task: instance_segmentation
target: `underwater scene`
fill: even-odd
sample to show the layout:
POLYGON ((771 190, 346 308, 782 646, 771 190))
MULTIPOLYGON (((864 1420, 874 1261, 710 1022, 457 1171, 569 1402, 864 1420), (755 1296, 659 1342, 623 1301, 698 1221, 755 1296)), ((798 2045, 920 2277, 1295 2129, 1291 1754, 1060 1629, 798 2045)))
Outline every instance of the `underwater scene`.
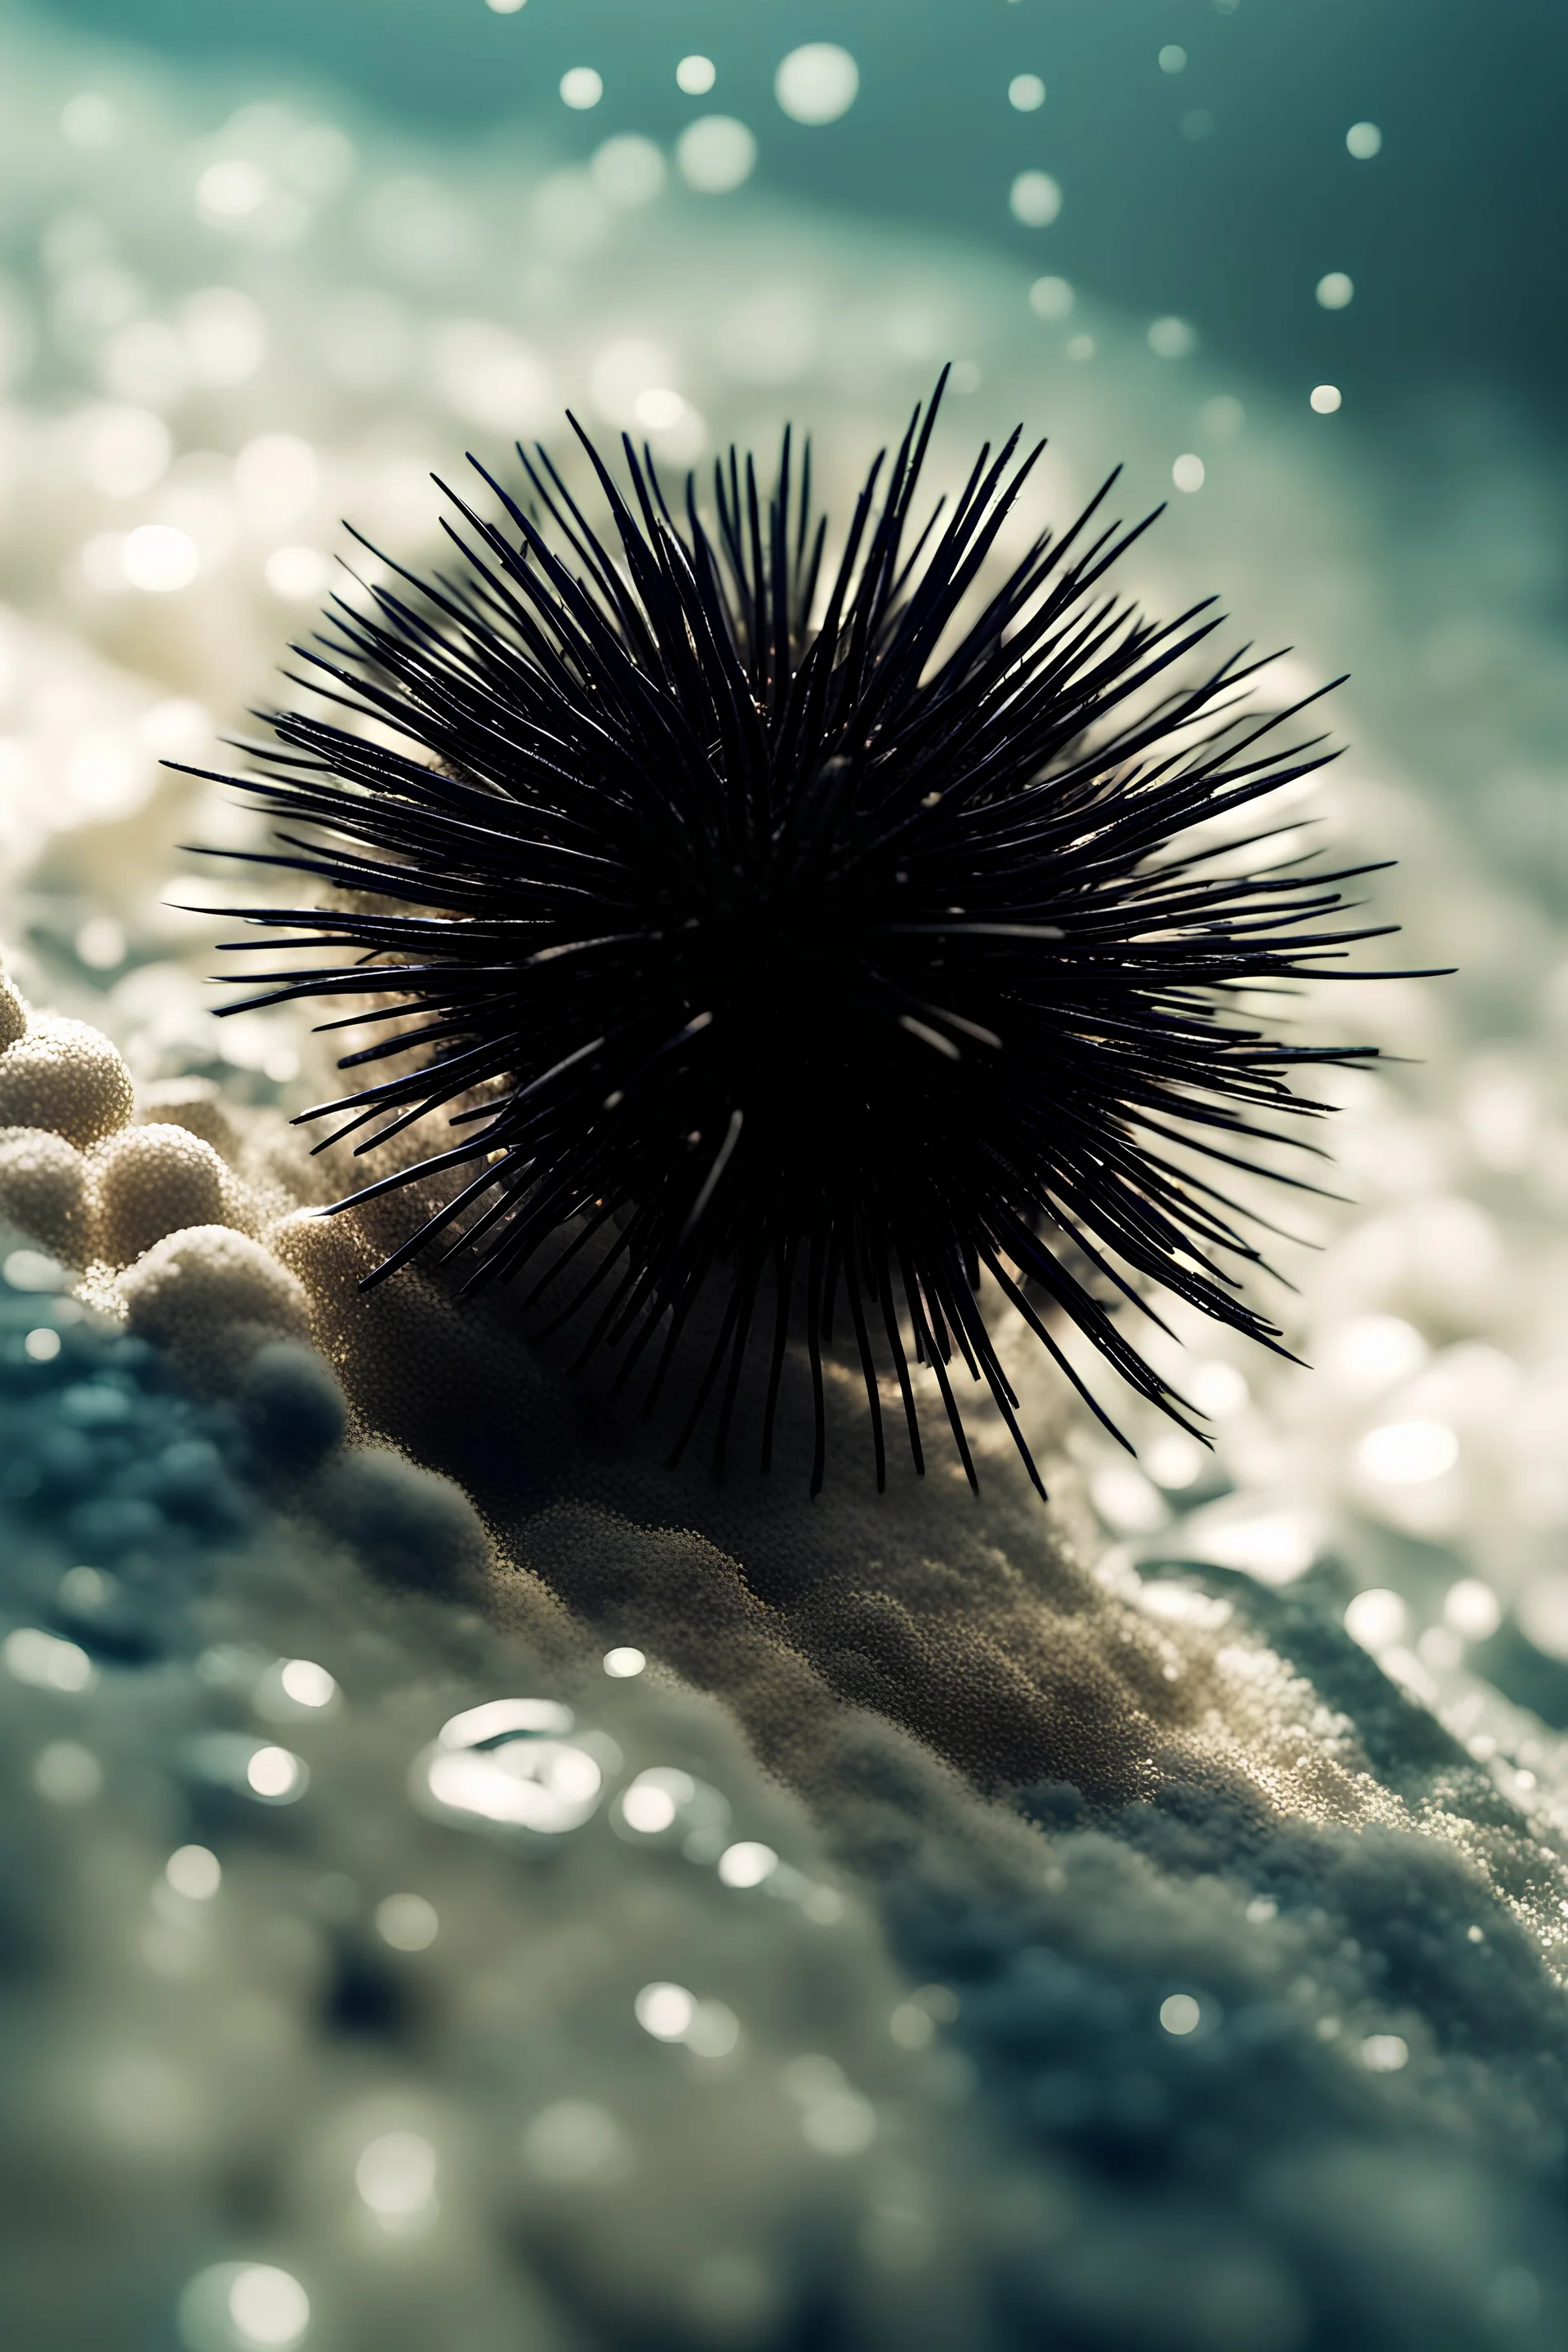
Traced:
POLYGON ((1568 2338, 1568 524, 1563 160, 1568 17, 1536 0, 0 0, 0 2336, 22 2352, 1557 2352, 1568 2338))

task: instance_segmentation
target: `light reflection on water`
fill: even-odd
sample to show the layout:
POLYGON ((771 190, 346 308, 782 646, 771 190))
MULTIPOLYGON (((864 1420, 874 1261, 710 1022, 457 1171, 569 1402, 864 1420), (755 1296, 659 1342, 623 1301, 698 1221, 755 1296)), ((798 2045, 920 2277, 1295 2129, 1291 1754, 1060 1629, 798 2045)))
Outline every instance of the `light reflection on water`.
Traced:
POLYGON ((597 1811, 605 1780, 599 1762, 584 1748, 560 1736, 573 1728, 572 1710, 551 1701, 520 1698, 492 1701, 449 1719, 432 1747, 416 1758, 410 1773, 415 1802, 441 1816, 554 1837, 580 1828, 597 1811))

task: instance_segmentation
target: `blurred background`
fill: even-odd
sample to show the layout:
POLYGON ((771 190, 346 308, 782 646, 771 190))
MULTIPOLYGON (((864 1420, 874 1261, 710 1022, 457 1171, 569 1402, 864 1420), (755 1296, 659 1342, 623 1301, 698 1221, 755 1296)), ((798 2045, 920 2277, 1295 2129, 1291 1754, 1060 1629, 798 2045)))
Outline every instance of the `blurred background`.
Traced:
POLYGON ((1501 394, 1560 434, 1568 287, 1548 257, 1564 199, 1557 132, 1568 61, 1568 22, 1550 0, 1501 0, 1481 18, 1460 0, 826 0, 813 9, 792 0, 536 0, 496 10, 477 0, 142 1, 132 22, 117 0, 54 0, 39 17, 184 66, 212 66, 257 89, 310 90, 437 142, 517 136, 584 161, 606 135, 635 131, 668 144, 698 115, 718 111, 742 119, 757 139, 756 186, 859 219, 890 221, 1030 260, 1041 244, 1006 203, 1016 173, 1044 168, 1065 191, 1049 255, 1068 278, 1135 315, 1175 313, 1192 321, 1224 360, 1292 393, 1329 376, 1353 400, 1358 427, 1407 433, 1465 399, 1501 394), (853 104, 830 89, 788 111, 774 93, 781 59, 806 43, 840 45, 859 69, 853 104), (603 96, 575 114, 560 86, 574 68, 599 75, 603 96), (679 59, 694 53, 711 60, 713 83, 677 87, 679 59), (1355 299, 1337 309, 1313 292, 1331 272, 1350 276, 1355 299))

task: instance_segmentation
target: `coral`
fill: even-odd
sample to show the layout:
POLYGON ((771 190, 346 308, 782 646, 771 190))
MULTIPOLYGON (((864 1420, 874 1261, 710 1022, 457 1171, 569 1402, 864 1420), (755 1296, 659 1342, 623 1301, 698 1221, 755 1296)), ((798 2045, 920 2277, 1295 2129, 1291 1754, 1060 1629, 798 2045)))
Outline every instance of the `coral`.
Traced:
POLYGON ((192 1369, 209 1372, 238 1365, 249 1356, 256 1334, 304 1336, 309 1330, 309 1307, 300 1285, 260 1244, 223 1225, 208 1224, 170 1233, 150 1248, 119 1279, 117 1290, 132 1330, 158 1341, 192 1369))
POLYGON ((67 1265, 84 1265, 90 1253, 90 1221, 88 1165, 83 1156, 65 1137, 47 1128, 0 1128, 0 1216, 34 1238, 67 1265))
POLYGON ((347 1427, 347 1409, 342 1391, 326 1362, 313 1348, 290 1339, 268 1339, 259 1344, 246 1364, 235 1397, 237 1408, 266 1462, 296 1469, 312 1466, 342 1442, 347 1427))
POLYGON ((0 1054, 15 1045, 24 1036, 27 1026, 28 1013, 25 1001, 10 979, 0 973, 0 1054))
POLYGON ((129 1127, 96 1150, 91 1159, 95 1255, 117 1268, 128 1265, 159 1241, 180 1228, 224 1223, 231 1192, 224 1164, 213 1146, 179 1125, 154 1122, 129 1127))
POLYGON ((491 1559, 490 1543, 469 1501, 455 1485, 384 1448, 349 1451, 330 1465, 317 1489, 314 1502, 326 1527, 350 1542, 374 1575, 395 1586, 480 1602, 487 1597, 491 1559))
POLYGON ((225 1161, 232 1164, 242 1146, 242 1133, 232 1110, 215 1081, 198 1076, 157 1080, 138 1091, 138 1119, 182 1127, 212 1147, 225 1161))
POLYGON ((0 1125, 50 1128, 80 1150, 100 1141, 126 1124, 135 1108, 132 1077, 117 1050, 100 1032, 79 1021, 47 1014, 31 1017, 25 1033, 0 1054, 0 1125))

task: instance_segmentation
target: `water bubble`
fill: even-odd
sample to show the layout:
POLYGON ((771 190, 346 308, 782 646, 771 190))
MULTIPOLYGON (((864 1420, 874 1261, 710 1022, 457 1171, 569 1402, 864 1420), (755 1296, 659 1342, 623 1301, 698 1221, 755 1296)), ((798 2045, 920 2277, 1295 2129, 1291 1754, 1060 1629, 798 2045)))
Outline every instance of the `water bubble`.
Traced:
POLYGON ((1331 1334, 1321 1356, 1323 1371, 1336 1388, 1353 1395, 1371 1397, 1409 1378, 1423 1368, 1430 1352, 1423 1335, 1405 1319, 1391 1315, 1370 1315, 1355 1318, 1331 1334))
POLYGON ((629 2153, 625 2136, 616 2120, 604 2107, 584 2099, 572 2098, 557 2102, 533 2117, 523 2136, 523 2160, 536 2178, 556 2186, 574 2186, 605 2178, 624 2168, 629 2153))
POLYGON ((1408 1626, 1408 1612, 1402 1597, 1389 1589, 1370 1587, 1354 1596, 1345 1609, 1343 1622, 1348 1634, 1363 1647, 1374 1654, 1389 1648, 1403 1640, 1408 1626))
POLYGON ((269 593, 287 602, 312 603, 323 595, 331 574, 331 567, 326 557, 314 548, 302 544, 291 544, 278 548, 268 555, 263 568, 263 576, 269 593))
POLYGON ((584 1748, 560 1741, 519 1739, 490 1749, 439 1750, 429 1757, 424 1767, 425 1789, 437 1809, 472 1816, 495 1824, 551 1836, 578 1828, 597 1808, 604 1780, 599 1765, 584 1748))
POLYGON ((36 1687, 76 1694, 92 1686, 98 1673, 87 1653, 76 1643, 39 1629, 20 1626, 6 1636, 2 1652, 6 1668, 16 1681, 36 1687))
POLYGON ((198 215, 209 226, 230 227, 254 215, 267 200, 271 187, 267 174, 254 163, 243 158, 230 158, 210 164, 198 178, 195 199, 198 215))
POLYGON ((36 1293, 58 1292, 64 1287, 67 1279, 66 1271, 59 1262, 45 1253, 27 1246, 10 1251, 5 1257, 3 1270, 5 1281, 13 1289, 36 1293))
POLYGON ((622 1836, 661 1839, 668 1843, 679 1843, 689 1859, 715 1864, 724 1850, 731 1808, 721 1792, 678 1768, 652 1767, 638 1774, 625 1790, 611 1813, 612 1827, 622 1836))
POLYGON ((682 177, 692 189, 701 194, 719 194, 731 192, 748 179, 757 161, 757 142, 747 126, 734 118, 720 114, 701 117, 686 128, 676 143, 676 160, 682 177))
POLYGON ((283 1692, 299 1705, 314 1710, 329 1707, 338 1695, 338 1685, 329 1671, 312 1661, 296 1658, 283 1662, 279 1677, 283 1692))
POLYGON ((310 2302, 300 2284, 285 2271, 268 2265, 249 2265, 241 2270, 231 2284, 228 2295, 229 2315, 243 2343, 258 2347, 287 2347, 298 2343, 304 2334, 310 2319, 310 2302))
POLYGON ((653 387, 638 395, 635 407, 636 421, 650 431, 668 430, 679 423, 687 412, 687 404, 679 394, 667 387, 653 387))
POLYGON ((1309 396, 1310 408, 1318 415, 1330 415, 1338 411, 1342 404, 1342 396, 1339 387, 1324 383, 1314 387, 1309 396))
POLYGON ((594 68, 584 66, 571 68, 563 76, 559 86, 561 98, 568 107, 576 110, 586 110, 597 105, 603 97, 604 84, 600 75, 594 68))
POLYGON ((260 1742, 240 1732, 212 1731, 199 1735, 185 1744, 184 1754, 188 1767, 196 1776, 211 1783, 273 1805, 288 1805, 299 1801, 307 1792, 310 1775, 302 1759, 279 1747, 260 1742))
POLYGON ((180 2297, 177 2317, 180 2337, 190 2352, 289 2352, 303 2340, 310 2326, 310 2304, 303 2287, 292 2274, 272 2265, 231 2263, 215 2265, 193 2277, 180 2297))
POLYGON ((200 565, 196 544, 189 533, 168 524, 144 524, 132 530, 124 540, 121 561, 125 577, 132 586, 148 593, 167 593, 180 591, 194 582, 200 565))
POLYGON ((281 1747, 268 1745, 256 1748, 246 1768, 246 1780, 251 1792, 267 1802, 289 1803, 304 1793, 308 1780, 308 1769, 300 1759, 281 1747))
POLYGON ((644 1672, 647 1663, 645 1654, 639 1649, 630 1646, 618 1646, 605 1653, 602 1662, 604 1671, 607 1676, 616 1679, 636 1678, 644 1672))
POLYGON ((682 2038, 687 2047, 698 2057, 715 2060, 729 2056, 738 2046, 741 2036, 740 2021, 725 2003, 710 2000, 697 2002, 682 2038))
POLYGON ((705 56, 694 53, 681 58, 676 68, 676 83, 684 94, 695 96, 706 95, 714 87, 717 78, 716 68, 712 61, 705 56))
POLYGON ((1184 71, 1189 61, 1186 50, 1177 44, 1167 44, 1159 49, 1157 60, 1160 70, 1169 76, 1178 75, 1184 71))
POLYGON ((781 110, 795 121, 812 126, 825 125, 841 118, 853 104, 859 88, 858 68, 853 56, 835 43, 809 43, 790 52, 778 66, 774 79, 774 94, 781 110))
POLYGON ((673 353, 662 344, 636 338, 610 344, 595 358, 590 371, 590 389, 596 408, 611 422, 626 425, 638 421, 639 404, 650 394, 668 394, 676 380, 677 363, 673 353))
POLYGON ((589 174, 594 190, 605 203, 623 210, 641 209, 656 200, 666 184, 668 171, 663 153, 653 141, 637 134, 621 134, 604 142, 590 161, 589 174))
POLYGON ((660 1981, 644 1986, 635 1998, 634 2010, 637 2021, 654 2039, 672 2042, 683 2041, 696 2012, 697 2004, 691 1993, 678 1984, 660 1981))
POLYGON ((822 2053, 804 2053, 786 2062, 780 2071, 780 2083, 788 2096, 800 2105, 802 2136, 816 2153, 833 2158, 848 2158, 865 2151, 876 2136, 877 2117, 872 2104, 849 2084, 837 2061, 822 2053))
POLYGON ((1194 1558, 1241 1570, 1267 1585, 1282 1586, 1293 1581, 1311 1566, 1320 1548, 1320 1528, 1311 1515, 1298 1509, 1232 1511, 1230 1505, 1222 1505, 1212 1514, 1201 1510, 1183 1521, 1183 1546, 1194 1558))
POLYGON ((1047 94, 1045 81, 1037 74, 1025 73, 1014 77, 1008 86, 1007 95, 1010 104, 1017 110, 1024 112, 1038 110, 1044 104, 1047 94))
POLYGON ((76 932, 74 946, 78 958, 89 970, 110 972, 119 968, 126 960, 127 941, 123 926, 113 917, 100 914, 89 918, 76 932))
POLYGON ((1326 273, 1318 282, 1315 290, 1316 299, 1320 306, 1327 310, 1336 310, 1347 307, 1352 299, 1354 290, 1352 279, 1342 270, 1326 273))
POLYGON ((1029 289, 1029 303, 1036 315, 1047 321, 1056 322, 1066 319, 1073 310, 1075 298, 1073 286, 1063 277, 1047 275, 1036 279, 1029 289))
POLYGON ((694 1792, 695 1784, 687 1774, 673 1771, 660 1772, 657 1769, 638 1776, 621 1796, 618 1811, 627 1827, 643 1835, 658 1835, 674 1825, 679 1803, 694 1792))
POLYGON ((434 2205, 437 2165, 435 2148, 427 2139, 413 2132, 398 2131, 377 2137, 363 2149, 355 2168, 355 2186, 363 2203, 382 2220, 405 2222, 430 2211, 434 2205))
POLYGON ((217 1856, 207 1848, 198 1844, 187 1844, 173 1852, 165 1864, 164 1876, 169 1885, 177 1894, 193 1901, 207 1901, 216 1895, 221 1884, 222 1867, 217 1856))
POLYGON ((1152 320, 1147 331, 1147 343, 1156 356, 1168 360, 1177 360, 1189 356, 1196 349, 1198 339, 1195 331, 1189 322, 1174 316, 1164 316, 1152 320))
POLYGON ((1162 2027, 1167 2033, 1176 2037, 1184 2037, 1195 2032, 1202 2021, 1202 2007, 1197 1999, 1188 1993, 1175 1993, 1167 1997, 1160 2005, 1159 2019, 1162 2027))
POLYGON ((102 1767, 91 1751, 76 1741, 61 1740, 46 1744, 34 1760, 31 1776, 34 1790, 47 1802, 62 1805, 88 1803, 100 1792, 103 1781, 102 1767))
POLYGON ((778 1866, 778 1855, 771 1847, 758 1842, 743 1841, 726 1848, 717 1863, 718 1875, 723 1884, 733 1888, 745 1889, 759 1885, 775 1872, 778 1866))
POLYGON ((1195 492, 1203 488, 1205 478, 1205 468, 1203 459, 1194 454, 1187 453, 1178 457, 1173 464, 1172 476, 1175 488, 1184 493, 1195 492))
POLYGON ((570 1708, 556 1701, 521 1697, 489 1701, 447 1720, 438 1737, 441 1747, 454 1748, 475 1747, 494 1739, 522 1735, 563 1737, 574 1729, 574 1718, 570 1708))
POLYGON ((847 2085, 804 2106, 801 2117, 802 2136, 814 2153, 842 2160, 863 2153, 871 2144, 877 2134, 876 2108, 860 2094, 847 2085))
POLYGON ((1163 1499, 1140 1469, 1128 1463, 1111 1461, 1096 1468, 1089 1481, 1090 1497, 1102 1522, 1115 1532, 1124 1534, 1151 1533, 1164 1524, 1168 1514, 1163 1499))
POLYGON ((1345 143, 1350 155, 1356 160, 1370 160, 1380 152, 1383 143, 1383 135, 1378 126, 1372 122, 1363 121, 1352 125, 1346 133, 1345 143))
POLYGON ((1173 1431, 1155 1439, 1148 1449, 1145 1458, 1149 1475, 1158 1486, 1168 1491, 1181 1491, 1193 1486, 1202 1477, 1211 1458, 1206 1448, 1183 1433, 1173 1431))
POLYGON ((374 1912, 375 1927, 383 1939, 395 1949, 410 1952, 426 1950, 435 1939, 439 1928, 439 1917, 434 1906, 422 1895, 412 1893, 398 1893, 384 1897, 374 1912))
POLYGON ((1058 183, 1045 171, 1030 170, 1020 173, 1013 180, 1009 194, 1009 205, 1015 218, 1024 226, 1037 227, 1050 226, 1059 215, 1063 203, 1063 194, 1058 183))
POLYGON ((570 1709, 550 1700, 514 1698, 489 1702, 448 1720, 436 1742, 414 1760, 410 1786, 415 1799, 425 1810, 467 1822, 550 1837, 579 1828, 596 1809, 603 1792, 604 1769, 585 1748, 563 1738, 574 1722, 570 1709))
POLYGON ((1457 1464, 1459 1448, 1455 1432, 1444 1422, 1413 1418, 1375 1428, 1363 1438, 1357 1451, 1358 1465, 1363 1474, 1377 1484, 1395 1486, 1420 1484, 1444 1475, 1457 1464))
MULTIPOLYGON (((79 1565, 66 1571, 60 1580, 59 1599, 62 1606, 75 1613, 91 1616, 102 1610, 115 1595, 116 1579, 91 1566, 79 1565)), ((102 1425, 126 1417, 125 1412, 113 1411, 110 1401, 121 1408, 129 1406, 121 1392, 90 1383, 64 1392, 58 1402, 63 1413, 69 1401, 71 1418, 80 1425, 102 1425)))
POLYGON ((1391 2072, 1402 2070, 1407 2064, 1409 2054, 1408 2045, 1401 2036, 1390 2032, 1366 2036, 1360 2046, 1363 2063, 1370 2070, 1376 2072, 1391 2072))

